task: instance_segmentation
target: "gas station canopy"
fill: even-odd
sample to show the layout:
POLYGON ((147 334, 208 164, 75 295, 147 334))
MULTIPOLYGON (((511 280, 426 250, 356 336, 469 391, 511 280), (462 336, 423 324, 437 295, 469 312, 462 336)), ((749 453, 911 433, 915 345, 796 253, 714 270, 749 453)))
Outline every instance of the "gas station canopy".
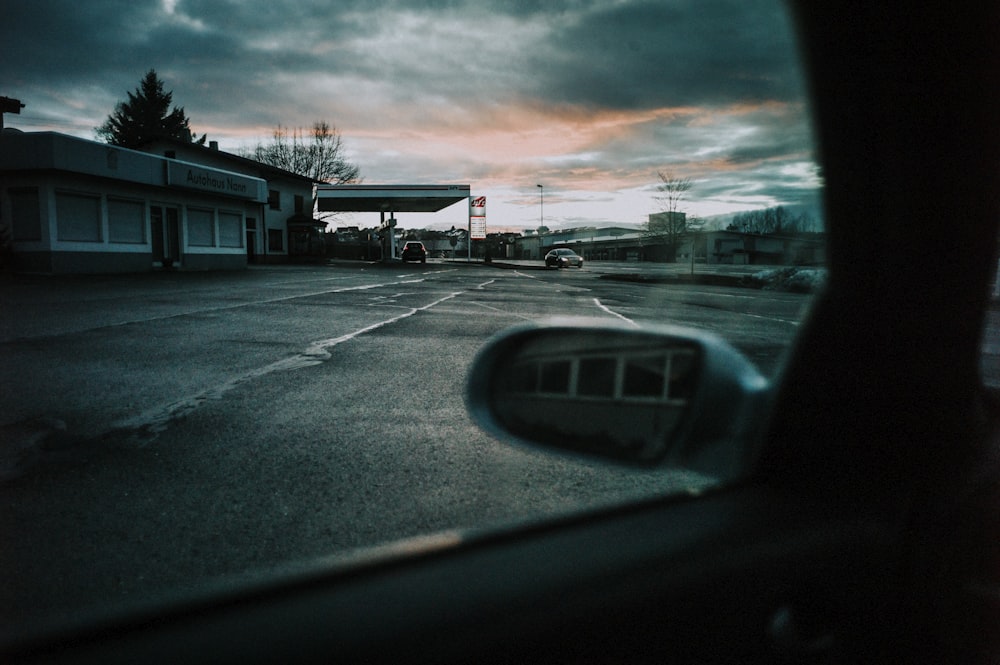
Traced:
POLYGON ((470 185, 317 185, 317 203, 319 212, 436 212, 448 207, 470 196, 470 185))

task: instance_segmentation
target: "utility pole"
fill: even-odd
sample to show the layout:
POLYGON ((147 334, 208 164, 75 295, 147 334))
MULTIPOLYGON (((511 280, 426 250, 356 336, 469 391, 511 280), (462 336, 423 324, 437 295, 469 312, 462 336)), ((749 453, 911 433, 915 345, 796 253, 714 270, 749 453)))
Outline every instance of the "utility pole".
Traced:
POLYGON ((0 130, 2 130, 4 126, 3 121, 3 114, 10 113, 20 114, 20 109, 25 106, 20 100, 9 98, 4 96, 0 96, 0 130))
POLYGON ((540 222, 539 226, 540 228, 544 226, 544 188, 542 184, 535 185, 539 188, 540 192, 540 222))

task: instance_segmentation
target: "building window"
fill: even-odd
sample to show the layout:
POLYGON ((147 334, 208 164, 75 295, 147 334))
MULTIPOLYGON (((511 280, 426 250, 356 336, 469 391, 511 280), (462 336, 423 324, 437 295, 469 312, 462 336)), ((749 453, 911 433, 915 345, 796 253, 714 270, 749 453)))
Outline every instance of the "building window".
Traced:
POLYGON ((188 211, 188 246, 204 246, 211 247, 215 245, 214 238, 214 216, 212 210, 198 209, 190 208, 188 211))
POLYGON ((219 243, 221 247, 242 247, 244 234, 242 214, 233 212, 227 212, 219 211, 219 243))
POLYGON ((140 201, 132 201, 108 198, 108 237, 110 242, 117 243, 144 244, 146 240, 145 233, 145 204, 140 201))
POLYGON ((8 193, 11 202, 12 224, 12 241, 38 241, 42 240, 41 229, 41 221, 39 201, 39 192, 37 187, 9 188, 8 193))
POLYGON ((283 240, 283 232, 279 229, 268 229, 268 247, 269 251, 280 252, 284 251, 283 240))
POLYGON ((80 194, 56 193, 57 224, 57 238, 61 241, 98 242, 102 241, 101 230, 100 197, 80 194))
POLYGON ((280 192, 277 190, 269 190, 268 195, 268 204, 270 209, 279 210, 281 209, 280 196, 280 192))
POLYGON ((294 195, 294 201, 295 213, 299 214, 303 213, 304 209, 304 197, 301 195, 294 195))

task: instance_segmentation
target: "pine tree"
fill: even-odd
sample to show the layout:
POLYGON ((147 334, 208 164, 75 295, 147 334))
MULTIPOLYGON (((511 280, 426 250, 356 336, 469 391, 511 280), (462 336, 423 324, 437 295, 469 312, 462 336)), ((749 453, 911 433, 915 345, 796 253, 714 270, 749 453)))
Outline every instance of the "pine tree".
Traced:
MULTIPOLYGON (((158 77, 154 69, 150 69, 134 92, 129 92, 127 101, 118 102, 114 114, 109 115, 105 123, 96 130, 98 137, 113 145, 135 148, 151 140, 167 138, 188 142, 196 141, 183 108, 174 107, 171 111, 172 92, 165 92, 163 82, 158 77)), ((206 138, 204 134, 197 142, 203 145, 206 138)))

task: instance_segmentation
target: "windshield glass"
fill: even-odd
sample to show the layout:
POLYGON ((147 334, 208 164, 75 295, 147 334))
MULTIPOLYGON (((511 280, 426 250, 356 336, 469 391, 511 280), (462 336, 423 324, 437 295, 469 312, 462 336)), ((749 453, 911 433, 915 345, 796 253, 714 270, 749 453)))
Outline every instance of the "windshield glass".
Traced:
MULTIPOLYGON (((684 468, 631 469, 508 446, 477 429, 464 409, 463 389, 472 358, 488 338, 516 323, 569 315, 691 326, 720 334, 772 378, 825 274, 820 181, 791 28, 781 3, 623 0, 538 3, 336 3, 275 0, 218 5, 180 0, 130 4, 98 1, 22 3, 5 8, 0 35, 17 60, 8 62, 5 93, 25 105, 6 116, 0 156, 0 220, 4 242, 0 332, 0 511, 3 624, 10 627, 76 612, 206 588, 213 580, 254 578, 360 548, 447 530, 475 529, 642 497, 710 489, 719 478, 684 468), (128 135, 135 98, 160 99, 174 134, 128 135), (312 184, 317 181, 357 188, 351 198, 312 184), (426 209, 436 186, 455 199, 426 209), (574 262, 545 263, 555 245, 574 262)), ((629 392, 644 396, 650 378, 636 373, 629 392)))

